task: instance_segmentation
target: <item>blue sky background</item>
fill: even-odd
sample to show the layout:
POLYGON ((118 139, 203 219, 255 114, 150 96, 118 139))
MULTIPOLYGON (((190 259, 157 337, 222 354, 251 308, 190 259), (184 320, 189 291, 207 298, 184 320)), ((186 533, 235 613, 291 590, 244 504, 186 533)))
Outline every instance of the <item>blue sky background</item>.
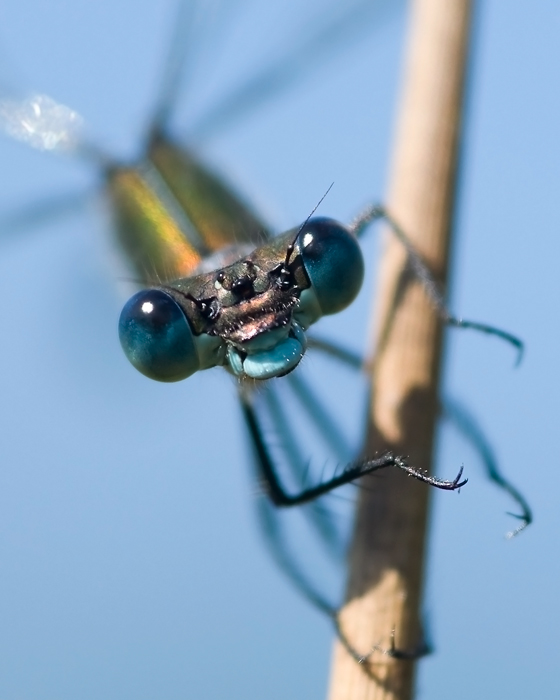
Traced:
MULTIPOLYGON (((0 254, 0 465, 0 697, 4 700, 133 700, 195 698, 323 698, 332 639, 330 626, 293 591, 267 555, 256 526, 248 451, 231 381, 217 369, 172 386, 151 383, 130 368, 117 343, 116 321, 127 292, 104 238, 108 220, 94 198, 84 211, 7 237, 0 254)), ((512 350, 494 340, 456 331, 448 333, 444 392, 467 405, 487 431, 505 472, 523 490, 535 512, 535 525, 514 541, 506 541, 508 500, 484 480, 473 450, 446 425, 439 434, 439 472, 449 476, 463 463, 470 481, 460 495, 435 493, 426 605, 437 652, 420 665, 419 698, 441 699, 555 697, 560 689, 558 670, 560 484, 557 302, 559 298, 557 200, 560 177, 558 84, 560 12, 557 2, 485 1, 481 8, 454 253, 453 309, 465 317, 494 323, 517 333, 527 341, 526 361, 514 371, 512 350)), ((399 81, 405 22, 402 2, 362 20, 372 31, 310 72, 310 77, 199 145, 203 152, 253 198, 280 230, 303 220, 331 182, 336 183, 321 211, 346 221, 370 201, 383 199, 399 81)), ((161 74, 176 3, 3 1, 0 13, 0 83, 13 89, 42 91, 81 112, 98 142, 121 159, 136 155, 161 74)), ((199 37, 189 84, 174 124, 184 134, 225 91, 301 35, 307 19, 328 15, 328 2, 246 3, 230 17, 222 35, 199 37)), ((5 138, 0 143, 2 215, 39 199, 98 186, 95 170, 82 163, 37 152, 5 138)), ((366 318, 374 278, 370 273, 362 296, 348 313, 324 323, 323 332, 363 349, 369 330, 366 318)))

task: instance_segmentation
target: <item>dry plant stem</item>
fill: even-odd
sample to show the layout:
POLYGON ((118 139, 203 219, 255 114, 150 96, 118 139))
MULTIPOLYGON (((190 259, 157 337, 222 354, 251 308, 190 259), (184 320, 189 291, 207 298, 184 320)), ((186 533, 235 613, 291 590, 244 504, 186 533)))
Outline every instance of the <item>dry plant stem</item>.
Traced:
MULTIPOLYGON (((351 645, 363 655, 377 647, 366 663, 359 665, 337 641, 329 700, 404 700, 412 697, 416 663, 382 654, 379 649, 391 649, 393 635, 397 649, 412 650, 423 641, 420 612, 429 488, 396 472, 376 477, 366 477, 358 506, 355 537, 351 552, 347 602, 340 616, 341 630, 351 645)), ((391 177, 388 210, 405 230, 443 284, 446 280, 450 228, 453 208, 470 13, 470 0, 414 0, 402 103, 391 177)), ((422 469, 430 470, 436 421, 442 333, 439 320, 419 284, 407 273, 405 252, 397 242, 387 237, 376 294, 377 354, 373 364, 374 388, 372 393, 370 429, 365 450, 368 456, 388 449, 409 457, 409 462, 422 469)))

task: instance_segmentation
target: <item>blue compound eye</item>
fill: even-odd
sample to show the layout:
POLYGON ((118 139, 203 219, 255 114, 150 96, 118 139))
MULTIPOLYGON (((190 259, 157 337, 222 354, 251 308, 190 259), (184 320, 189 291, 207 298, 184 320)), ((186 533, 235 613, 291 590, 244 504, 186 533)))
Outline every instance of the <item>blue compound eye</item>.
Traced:
POLYGON ((134 367, 149 378, 164 382, 178 381, 186 378, 198 370, 200 365, 193 335, 187 319, 182 309, 173 298, 161 290, 152 289, 138 292, 127 302, 122 311, 119 322, 119 335, 121 344, 125 354, 134 367))
POLYGON ((360 290, 364 274, 364 263, 360 247, 355 237, 339 222, 326 218, 313 218, 307 223, 298 238, 298 244, 304 265, 323 315, 336 313, 347 307, 356 297, 360 290))

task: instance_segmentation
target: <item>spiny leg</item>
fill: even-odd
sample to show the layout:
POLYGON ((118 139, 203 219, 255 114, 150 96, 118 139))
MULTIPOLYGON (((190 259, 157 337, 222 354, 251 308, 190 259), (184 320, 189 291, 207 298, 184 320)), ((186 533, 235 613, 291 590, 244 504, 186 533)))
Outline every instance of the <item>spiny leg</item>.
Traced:
POLYGON ((394 636, 391 637, 391 644, 387 649, 378 644, 373 645, 367 653, 361 653, 354 648, 342 630, 340 619, 340 611, 323 596, 316 588, 298 565, 295 557, 290 551, 280 524, 273 510, 275 506, 267 499, 260 497, 257 503, 257 513, 261 526, 261 530, 266 538, 270 553, 277 565, 289 579, 306 600, 322 613, 331 619, 336 634, 340 641, 354 660, 364 666, 374 654, 378 654, 401 660, 415 660, 432 653, 432 646, 423 638, 414 649, 401 649, 396 646, 394 636))
MULTIPOLYGON (((504 477, 498 467, 498 461, 488 439, 474 417, 458 402, 448 398, 443 401, 442 410, 442 416, 450 420, 460 431, 478 454, 484 465, 489 479, 511 496, 521 509, 522 513, 507 513, 521 521, 520 526, 507 533, 506 537, 513 538, 533 522, 532 511, 523 494, 504 477)), ((329 341, 313 337, 308 339, 308 345, 343 362, 352 368, 359 370, 364 366, 364 362, 358 354, 329 341)))
MULTIPOLYGON (((524 497, 499 471, 496 457, 488 440, 474 418, 457 402, 446 399, 442 408, 443 417, 449 419, 462 433, 478 454, 485 466, 489 478, 511 496, 521 508, 522 514, 508 513, 522 521, 520 526, 507 533, 506 537, 511 538, 517 535, 532 522, 532 513, 530 507, 524 497)), ((373 645, 367 654, 362 654, 355 649, 342 631, 338 611, 332 619, 338 637, 352 658, 361 664, 365 664, 376 653, 402 660, 415 660, 433 652, 433 646, 424 635, 416 648, 406 650, 397 647, 392 636, 390 648, 383 648, 378 644, 373 645)), ((328 340, 312 337, 309 341, 309 346, 343 362, 348 366, 359 371, 365 365, 360 355, 328 340)))
POLYGON ((522 494, 503 476, 499 470, 496 457, 488 440, 472 415, 459 403, 448 398, 443 403, 442 410, 443 416, 448 418, 459 430, 474 447, 484 464, 488 478, 511 496, 521 509, 521 513, 507 513, 521 521, 519 526, 506 534, 507 539, 514 537, 532 523, 533 518, 531 508, 522 494))
POLYGON ((354 369, 359 370, 363 367, 364 363, 363 358, 357 353, 335 343, 315 336, 308 336, 308 348, 314 348, 340 361, 354 369))
MULTIPOLYGON (((303 597, 322 613, 331 619, 337 615, 337 609, 335 603, 330 603, 320 589, 307 574, 307 568, 301 565, 278 510, 265 493, 261 491, 255 502, 256 509, 261 531, 266 540, 267 549, 277 565, 303 597)), ((306 466, 300 452, 299 447, 283 408, 282 397, 276 396, 276 387, 270 387, 270 381, 258 390, 259 407, 268 412, 268 417, 274 422, 274 433, 280 438, 286 464, 295 483, 303 483, 305 479, 306 466)), ((339 529, 330 517, 330 513, 317 500, 303 506, 303 515, 329 554, 336 554, 335 560, 338 564, 342 553, 339 529)), ((262 477, 257 458, 255 464, 260 482, 262 477)), ((247 387, 240 387, 240 390, 248 391, 247 387)))
POLYGON ((274 504, 260 494, 257 503, 257 513, 261 526, 261 530, 264 534, 269 547, 269 551, 276 563, 297 589, 313 606, 330 618, 334 618, 337 614, 336 607, 328 602, 326 598, 320 593, 298 565, 296 558, 290 551, 280 524, 274 511, 274 504))
POLYGON ((367 474, 391 467, 399 468, 415 478, 427 484, 443 490, 456 490, 462 487, 468 480, 461 480, 463 469, 462 467, 455 479, 450 481, 431 476, 407 464, 403 457, 387 453, 377 458, 362 460, 354 464, 348 465, 343 472, 314 486, 302 489, 298 494, 288 494, 284 488, 278 476, 276 465, 264 438, 259 422, 250 398, 246 392, 241 391, 240 396, 243 415, 254 445, 257 460, 265 491, 276 506, 283 507, 289 507, 307 503, 339 487, 352 482, 367 474))
MULTIPOLYGON (((372 655, 376 653, 399 659, 413 659, 428 653, 428 647, 424 642, 413 649, 400 649, 395 646, 393 638, 390 648, 384 648, 379 644, 373 645, 367 653, 362 653, 355 649, 342 631, 339 615, 339 609, 326 598, 311 581, 299 564, 295 555, 290 546, 275 509, 276 502, 262 497, 256 503, 258 517, 261 525, 261 529, 266 539, 270 553, 276 563, 300 593, 316 608, 331 619, 335 630, 341 642, 355 660, 362 664, 366 663, 372 655)), ((256 465, 263 480, 263 466, 259 457, 256 465)), ((270 494, 269 480, 265 475, 264 479, 266 494, 270 494)), ((257 454, 263 448, 255 444, 257 454)), ((303 506, 307 508, 314 505, 314 501, 303 506)))
POLYGON ((424 635, 415 647, 407 649, 398 648, 395 642, 394 629, 391 636, 391 643, 389 647, 384 647, 379 644, 374 644, 366 654, 362 654, 355 649, 349 641, 343 631, 340 622, 338 612, 333 618, 336 633, 341 643, 353 659, 361 665, 367 664, 375 653, 399 660, 408 661, 414 661, 424 657, 433 653, 433 648, 424 635))
MULTIPOLYGON (((294 483, 304 485, 309 466, 302 454, 300 446, 286 412, 282 395, 278 396, 275 383, 269 382, 264 387, 259 389, 258 399, 269 414, 274 427, 275 438, 277 434, 280 441, 281 450, 285 458, 281 462, 286 464, 294 483)), ((328 553, 338 560, 341 556, 341 534, 328 509, 319 501, 313 501, 304 508, 304 513, 328 553)))
POLYGON ((524 349, 524 343, 516 336, 508 332, 490 325, 459 318, 451 314, 446 305, 444 296, 440 287, 429 268, 411 242, 404 231, 382 205, 371 205, 351 223, 349 229, 359 238, 371 224, 378 220, 386 221, 394 234, 404 247, 407 253, 410 267, 415 277, 422 285, 444 323, 448 325, 466 329, 470 329, 498 337, 512 345, 517 349, 516 367, 522 360, 524 349))
POLYGON ((321 401, 312 389, 308 382, 304 380, 300 373, 291 373, 285 379, 292 389, 295 397, 305 410, 319 432, 324 441, 340 461, 346 461, 352 450, 335 419, 329 413, 321 401))

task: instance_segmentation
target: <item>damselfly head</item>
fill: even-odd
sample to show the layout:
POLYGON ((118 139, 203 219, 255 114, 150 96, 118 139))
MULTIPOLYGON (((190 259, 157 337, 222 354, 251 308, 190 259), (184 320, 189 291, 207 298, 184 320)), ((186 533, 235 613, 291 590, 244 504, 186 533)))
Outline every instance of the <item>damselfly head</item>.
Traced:
POLYGON ((357 240, 343 225, 331 219, 315 218, 306 222, 298 231, 295 240, 293 230, 286 232, 225 268, 175 281, 160 288, 139 292, 124 306, 119 325, 122 346, 131 363, 146 376, 161 381, 176 381, 186 378, 198 370, 224 364, 235 376, 262 380, 282 376, 292 371, 301 361, 307 345, 305 331, 322 316, 339 312, 352 302, 360 290, 364 272, 363 258, 357 240))

